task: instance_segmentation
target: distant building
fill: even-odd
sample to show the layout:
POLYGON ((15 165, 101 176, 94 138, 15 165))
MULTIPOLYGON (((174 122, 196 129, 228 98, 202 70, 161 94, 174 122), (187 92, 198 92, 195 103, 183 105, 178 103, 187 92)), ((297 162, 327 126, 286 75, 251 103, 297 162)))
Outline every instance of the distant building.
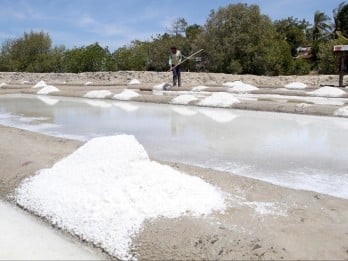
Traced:
POLYGON ((297 54, 295 58, 310 59, 312 58, 312 47, 306 46, 308 47, 299 47, 295 50, 297 50, 297 54))

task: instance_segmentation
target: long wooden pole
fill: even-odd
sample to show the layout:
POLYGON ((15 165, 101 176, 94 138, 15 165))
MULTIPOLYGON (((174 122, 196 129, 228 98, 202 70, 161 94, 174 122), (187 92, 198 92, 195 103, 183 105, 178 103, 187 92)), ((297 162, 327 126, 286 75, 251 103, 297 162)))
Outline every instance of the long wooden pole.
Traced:
POLYGON ((167 72, 169 72, 176 68, 176 67, 180 65, 186 61, 193 57, 204 50, 205 49, 201 49, 199 50, 187 57, 182 61, 176 65, 170 68, 167 72))

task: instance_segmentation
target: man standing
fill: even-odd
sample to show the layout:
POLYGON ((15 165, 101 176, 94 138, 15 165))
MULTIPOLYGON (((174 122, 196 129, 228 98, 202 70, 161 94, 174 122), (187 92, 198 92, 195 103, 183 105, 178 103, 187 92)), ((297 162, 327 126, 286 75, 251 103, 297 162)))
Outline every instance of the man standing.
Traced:
POLYGON ((183 56, 180 50, 178 50, 176 46, 173 46, 169 49, 171 49, 171 53, 169 57, 169 65, 172 71, 173 75, 173 86, 176 86, 177 83, 179 88, 181 85, 181 74, 180 65, 178 65, 182 62, 183 56))

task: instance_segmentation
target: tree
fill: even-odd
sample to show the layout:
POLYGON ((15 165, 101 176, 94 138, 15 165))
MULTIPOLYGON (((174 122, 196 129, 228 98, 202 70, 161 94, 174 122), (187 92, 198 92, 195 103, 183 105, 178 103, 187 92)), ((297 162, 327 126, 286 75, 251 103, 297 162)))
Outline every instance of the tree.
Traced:
POLYGON ((84 66, 83 71, 93 72, 100 71, 106 71, 107 67, 107 62, 110 56, 110 52, 109 52, 108 48, 102 48, 99 44, 98 42, 95 43, 90 45, 84 48, 83 61, 84 66))
POLYGON ((220 8, 218 11, 212 10, 202 33, 195 44, 201 48, 207 50, 207 69, 214 72, 233 73, 270 74, 275 74, 278 72, 274 68, 274 63, 282 63, 281 59, 291 56, 290 50, 289 46, 281 42, 269 17, 261 14, 258 5, 236 4, 231 4, 224 8, 220 8))
POLYGON ((338 72, 338 63, 337 58, 333 52, 333 49, 335 45, 348 44, 347 39, 339 38, 337 39, 333 39, 326 42, 324 42, 320 43, 318 55, 319 60, 318 63, 318 69, 319 73, 326 74, 334 74, 338 72))
POLYGON ((187 26, 185 30, 185 34, 187 39, 191 41, 194 41, 197 37, 197 36, 203 32, 203 27, 197 24, 192 24, 194 25, 187 26))
POLYGON ((0 54, 0 71, 16 71, 10 69, 15 67, 10 63, 12 62, 11 55, 11 47, 13 44, 13 40, 6 40, 2 45, 0 54))
POLYGON ((43 32, 39 32, 39 33, 31 31, 30 33, 24 33, 24 36, 16 39, 6 41, 2 46, 1 51, 1 60, 2 64, 0 67, 7 70, 12 71, 42 72, 48 72, 52 71, 54 64, 51 55, 51 40, 48 34, 43 32))
POLYGON ((348 37, 348 4, 345 4, 345 2, 342 2, 337 8, 333 10, 334 20, 334 37, 338 38, 341 34, 345 37, 348 37))
POLYGON ((135 70, 139 71, 146 70, 149 61, 148 60, 148 42, 134 41, 129 45, 127 45, 120 48, 115 51, 112 55, 115 62, 116 68, 116 70, 135 70))
POLYGON ((98 43, 94 43, 85 47, 75 48, 68 50, 64 53, 63 63, 65 72, 71 72, 75 73, 86 72, 107 71, 110 67, 110 63, 111 55, 108 48, 102 48, 98 43))
POLYGON ((170 34, 177 36, 181 35, 185 32, 188 25, 188 24, 184 18, 178 18, 173 22, 168 30, 170 34))
POLYGON ((306 29, 309 25, 309 21, 303 20, 299 21, 298 19, 294 19, 293 17, 289 17, 286 19, 278 20, 274 22, 274 24, 276 31, 281 39, 285 39, 288 44, 290 45, 291 51, 292 56, 295 57, 297 53, 297 48, 300 46, 306 45, 308 44, 306 38, 306 29))
POLYGON ((324 13, 319 11, 316 11, 314 15, 314 23, 311 30, 312 34, 312 37, 313 41, 316 41, 328 39, 330 32, 332 28, 330 24, 329 23, 331 19, 324 13))

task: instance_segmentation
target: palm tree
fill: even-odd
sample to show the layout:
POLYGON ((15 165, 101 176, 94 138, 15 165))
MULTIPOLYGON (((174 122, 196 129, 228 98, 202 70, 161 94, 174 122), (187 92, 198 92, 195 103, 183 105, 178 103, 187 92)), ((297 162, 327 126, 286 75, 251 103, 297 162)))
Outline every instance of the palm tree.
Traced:
POLYGON ((334 29, 333 33, 335 38, 342 36, 348 37, 348 4, 347 4, 344 2, 342 2, 337 8, 333 10, 334 22, 334 29))
POLYGON ((332 28, 330 24, 329 23, 331 19, 325 14, 323 12, 317 11, 316 10, 314 17, 314 24, 311 31, 312 31, 312 37, 313 41, 316 41, 324 39, 328 37, 332 28))

